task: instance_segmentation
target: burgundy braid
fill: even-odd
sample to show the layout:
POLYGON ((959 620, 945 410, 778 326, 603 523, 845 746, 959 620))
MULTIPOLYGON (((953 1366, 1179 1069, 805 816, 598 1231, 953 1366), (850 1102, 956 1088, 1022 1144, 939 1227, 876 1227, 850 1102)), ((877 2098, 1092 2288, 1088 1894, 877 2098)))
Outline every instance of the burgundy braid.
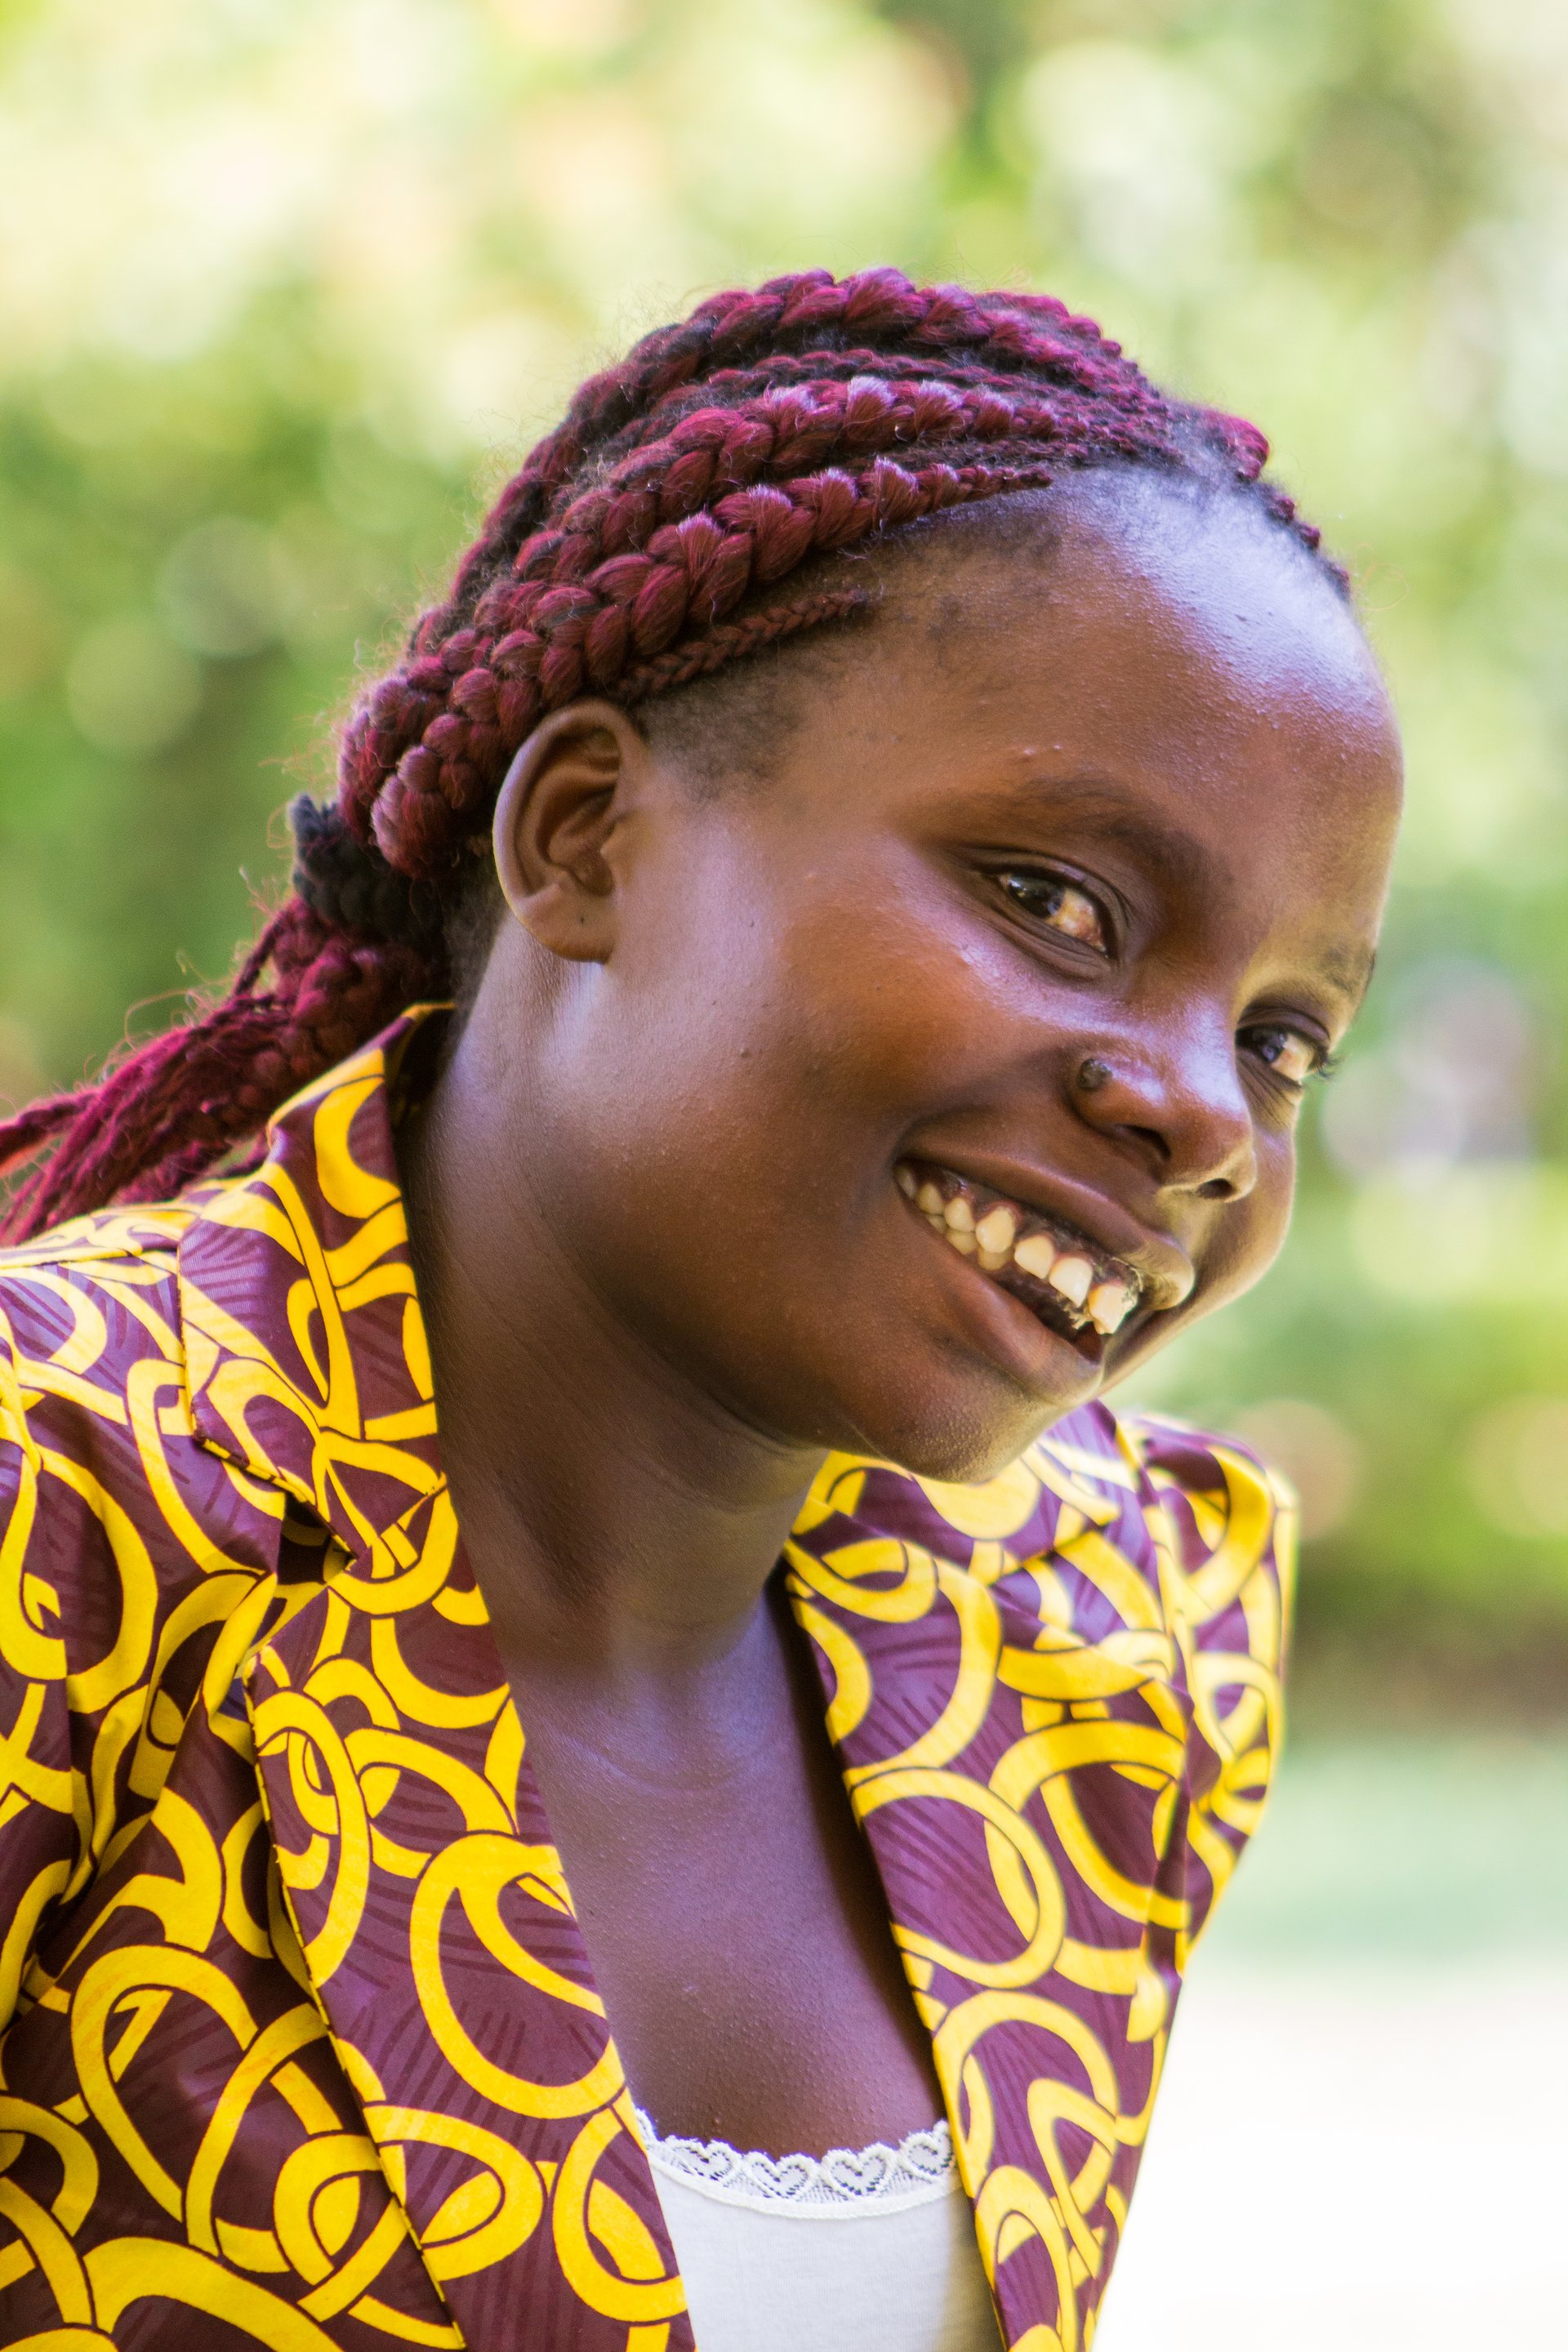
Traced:
POLYGON ((363 698, 343 732, 335 811, 295 803, 295 886, 221 1000, 117 1061, 96 1085, 34 1105, 0 1127, 0 1173, 49 1153, 12 1200, 5 1229, 17 1239, 108 1202, 164 1198, 255 1137, 277 1106, 417 1001, 448 992, 439 894, 489 818, 510 759, 544 713, 589 693, 632 705, 864 604, 867 592, 845 587, 738 614, 737 607, 807 562, 938 513, 1108 461, 1160 466, 1251 489, 1279 523, 1313 551, 1319 536, 1261 476, 1268 444, 1249 424, 1163 395, 1095 325, 1044 296, 921 288, 887 268, 840 280, 816 270, 715 296, 587 383, 500 497, 444 602, 417 622, 404 662, 363 698))

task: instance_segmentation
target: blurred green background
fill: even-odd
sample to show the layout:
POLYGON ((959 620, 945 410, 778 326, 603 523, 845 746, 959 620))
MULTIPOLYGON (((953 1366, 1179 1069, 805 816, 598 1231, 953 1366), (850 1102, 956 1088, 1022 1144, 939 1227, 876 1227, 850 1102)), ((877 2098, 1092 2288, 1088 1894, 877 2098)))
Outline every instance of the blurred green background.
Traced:
POLYGON ((1568 19, 1560 0, 0 0, 0 1098, 81 1076, 122 1034, 169 1017, 193 979, 219 979, 280 865, 279 807, 328 768, 333 716, 467 539, 481 504, 584 371, 715 285, 817 262, 1045 288, 1100 317, 1159 375, 1264 424, 1281 474, 1352 569, 1409 730, 1414 802, 1386 959, 1364 1026, 1311 1125, 1298 1234, 1266 1289, 1173 1352, 1147 1399, 1240 1426, 1295 1473, 1306 1497, 1300 1703, 1331 1717, 1371 1704, 1483 1719, 1550 1711, 1568 1685, 1568 1086, 1557 1051, 1568 991, 1568 668, 1558 645, 1568 583, 1568 19))

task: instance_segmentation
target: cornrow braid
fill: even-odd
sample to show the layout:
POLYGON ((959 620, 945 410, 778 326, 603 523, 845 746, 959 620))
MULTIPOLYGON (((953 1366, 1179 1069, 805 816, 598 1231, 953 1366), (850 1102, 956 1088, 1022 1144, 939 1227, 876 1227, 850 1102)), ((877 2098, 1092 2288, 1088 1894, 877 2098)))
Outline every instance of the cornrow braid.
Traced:
POLYGON ((1107 463, 1154 466, 1247 491, 1310 551, 1320 542, 1282 492, 1261 479, 1268 444, 1249 423, 1163 394, 1095 324, 1045 296, 921 287, 883 268, 842 279, 814 270, 715 296, 580 387, 564 417, 501 492, 444 601, 416 621, 403 661, 363 696, 342 731, 335 805, 292 804, 296 860, 290 890, 220 1001, 195 1005, 186 1024, 120 1056, 95 1085, 36 1104, 0 1126, 0 1175, 47 1153, 13 1195, 4 1230, 17 1238, 110 1201, 158 1199, 244 1149, 281 1102, 414 1003, 450 990, 443 919, 513 754, 543 715, 587 693, 637 705, 868 604, 855 586, 757 603, 811 560, 862 546, 940 514, 1107 463))

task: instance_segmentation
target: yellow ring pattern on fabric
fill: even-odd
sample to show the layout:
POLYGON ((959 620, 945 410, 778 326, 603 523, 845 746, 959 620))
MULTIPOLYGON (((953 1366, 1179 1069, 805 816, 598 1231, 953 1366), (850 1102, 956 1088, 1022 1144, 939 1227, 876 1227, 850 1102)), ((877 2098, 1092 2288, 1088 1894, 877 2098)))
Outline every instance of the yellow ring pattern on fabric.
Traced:
MULTIPOLYGON (((413 1020, 285 1109, 267 1164, 160 1210, 110 1210, 0 1258, 0 2338, 51 2352, 220 2325, 277 2351, 496 2352, 526 2336, 531 2352, 691 2352, 690 2326, 624 2078, 437 1454, 432 1376, 388 1124, 388 1081, 413 1020)), ((1276 1747, 1294 1519, 1289 1496, 1235 1446, 1093 1408, 1060 1425, 995 1480, 959 1487, 839 1455, 822 1467, 785 1549, 785 1592, 821 1668, 825 1717, 935 2062, 1010 2352, 1088 2352, 1149 2124, 1185 1957, 1257 1820, 1276 1747)))

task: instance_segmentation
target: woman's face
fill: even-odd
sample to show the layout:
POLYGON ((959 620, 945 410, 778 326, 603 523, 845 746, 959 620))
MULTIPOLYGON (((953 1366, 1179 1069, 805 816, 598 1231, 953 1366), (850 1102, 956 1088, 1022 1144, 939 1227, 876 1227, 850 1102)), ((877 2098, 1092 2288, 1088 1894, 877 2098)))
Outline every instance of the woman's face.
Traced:
POLYGON ((600 1312, 743 1423, 783 1441, 863 1451, 942 1479, 978 1478, 1266 1270, 1289 1223, 1300 1103, 1353 1015, 1369 972, 1398 808, 1398 747, 1386 699, 1356 625, 1322 575, 1246 501, 1091 475, 1049 494, 1050 535, 1021 549, 961 527, 892 566, 885 611, 815 651, 763 778, 704 788, 674 750, 654 751, 630 727, 561 728, 501 807, 502 875, 520 920, 504 925, 480 994, 531 1042, 517 1101, 518 1178, 600 1312), (573 864, 572 762, 603 770, 594 875, 573 864))

